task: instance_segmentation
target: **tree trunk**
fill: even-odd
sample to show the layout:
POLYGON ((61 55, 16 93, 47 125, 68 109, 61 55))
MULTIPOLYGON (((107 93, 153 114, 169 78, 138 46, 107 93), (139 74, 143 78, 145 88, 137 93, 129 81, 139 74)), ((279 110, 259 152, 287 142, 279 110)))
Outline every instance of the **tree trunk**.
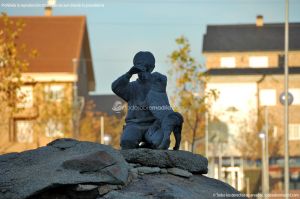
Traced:
POLYGON ((192 143, 192 147, 191 152, 194 153, 195 151, 195 140, 196 142, 195 138, 196 134, 196 130, 193 130, 192 143))

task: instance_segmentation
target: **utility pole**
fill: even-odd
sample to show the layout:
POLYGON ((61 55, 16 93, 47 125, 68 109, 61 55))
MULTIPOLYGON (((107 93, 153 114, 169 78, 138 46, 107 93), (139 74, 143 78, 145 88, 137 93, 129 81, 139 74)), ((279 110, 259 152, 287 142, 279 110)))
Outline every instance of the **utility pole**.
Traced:
POLYGON ((100 126, 101 124, 100 131, 101 140, 100 143, 103 144, 104 144, 104 118, 102 115, 100 118, 100 126))
POLYGON ((209 118, 208 119, 209 115, 207 111, 205 113, 205 155, 208 160, 209 160, 208 153, 208 146, 209 142, 208 137, 208 132, 209 118))
MULTIPOLYGON (((78 139, 79 135, 78 117, 78 95, 77 78, 73 83, 73 138, 78 139)), ((73 59, 73 70, 74 76, 77 76, 78 63, 78 59, 74 58, 73 59)))
POLYGON ((221 180, 222 180, 222 170, 223 160, 222 162, 223 158, 222 155, 223 149, 222 142, 219 142, 219 149, 218 164, 218 179, 221 180))
POLYGON ((288 199, 289 197, 289 148, 288 144, 289 140, 289 126, 288 128, 289 120, 288 99, 288 75, 289 71, 288 66, 288 60, 289 40, 289 22, 288 24, 289 18, 289 0, 285 0, 285 39, 284 52, 285 56, 284 63, 284 94, 285 92, 284 109, 284 137, 284 188, 285 198, 288 199))
POLYGON ((234 160, 234 156, 230 156, 230 160, 231 170, 231 184, 234 188, 238 189, 237 185, 238 187, 238 184, 236 182, 238 179, 235 178, 235 174, 234 167, 235 167, 234 160))
POLYGON ((265 163, 265 191, 267 195, 269 192, 269 132, 268 115, 268 108, 269 107, 265 106, 265 160, 266 158, 265 163))

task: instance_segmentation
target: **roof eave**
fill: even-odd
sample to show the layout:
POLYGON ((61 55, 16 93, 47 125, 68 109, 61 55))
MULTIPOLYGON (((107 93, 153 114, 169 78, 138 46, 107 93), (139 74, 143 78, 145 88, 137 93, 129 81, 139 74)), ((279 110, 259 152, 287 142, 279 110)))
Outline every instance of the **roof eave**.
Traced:
MULTIPOLYGON (((86 60, 87 69, 88 87, 88 92, 95 91, 95 79, 92 60, 92 55, 90 50, 90 46, 88 32, 86 20, 86 18, 84 18, 84 21, 82 31, 82 39, 81 44, 84 55, 86 60)), ((78 53, 81 54, 81 53, 82 52, 78 53)))
MULTIPOLYGON (((210 76, 230 76, 249 75, 273 75, 284 74, 284 68, 282 67, 278 67, 274 68, 222 68, 210 69, 206 71, 206 74, 210 76)), ((290 74, 300 74, 300 67, 289 67, 289 70, 290 74)))

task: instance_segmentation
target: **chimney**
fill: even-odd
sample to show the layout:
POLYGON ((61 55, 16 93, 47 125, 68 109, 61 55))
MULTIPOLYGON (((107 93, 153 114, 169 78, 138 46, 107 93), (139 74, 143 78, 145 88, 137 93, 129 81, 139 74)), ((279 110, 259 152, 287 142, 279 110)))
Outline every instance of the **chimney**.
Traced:
POLYGON ((256 26, 258 27, 262 27, 264 24, 263 20, 263 16, 262 15, 258 15, 256 18, 256 26))
POLYGON ((45 9, 45 13, 44 11, 45 16, 52 16, 52 7, 50 6, 46 6, 45 9))
POLYGON ((45 8, 45 14, 44 12, 45 16, 52 16, 52 10, 54 5, 55 7, 56 1, 57 0, 48 0, 48 4, 45 8))

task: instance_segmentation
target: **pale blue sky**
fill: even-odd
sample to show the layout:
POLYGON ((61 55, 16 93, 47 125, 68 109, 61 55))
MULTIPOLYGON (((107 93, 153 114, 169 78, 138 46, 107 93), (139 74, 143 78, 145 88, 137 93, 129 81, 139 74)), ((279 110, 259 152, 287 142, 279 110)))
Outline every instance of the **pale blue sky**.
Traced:
MULTIPOLYGON (((255 23, 255 17, 259 14, 263 15, 266 23, 271 23, 284 22, 284 0, 57 0, 57 4, 62 3, 74 3, 103 4, 105 7, 87 8, 54 8, 53 15, 87 15, 88 27, 92 52, 96 81, 96 94, 107 94, 111 93, 110 86, 112 81, 120 75, 126 72, 132 65, 132 59, 135 53, 141 50, 149 50, 156 56, 156 70, 165 74, 171 66, 167 61, 167 57, 176 47, 175 40, 178 36, 183 35, 189 39, 192 49, 192 54, 199 62, 203 64, 204 60, 201 54, 202 48, 202 40, 208 24, 232 24, 255 23)), ((5 8, 0 6, 0 12, 4 11, 11 15, 43 15, 44 11, 43 8, 5 8)), ((290 22, 300 22, 300 0, 290 0, 290 22)), ((46 3, 48 0, 0 0, 1 3, 15 2, 16 3, 46 3)), ((172 81, 168 83, 172 86, 172 81)))

